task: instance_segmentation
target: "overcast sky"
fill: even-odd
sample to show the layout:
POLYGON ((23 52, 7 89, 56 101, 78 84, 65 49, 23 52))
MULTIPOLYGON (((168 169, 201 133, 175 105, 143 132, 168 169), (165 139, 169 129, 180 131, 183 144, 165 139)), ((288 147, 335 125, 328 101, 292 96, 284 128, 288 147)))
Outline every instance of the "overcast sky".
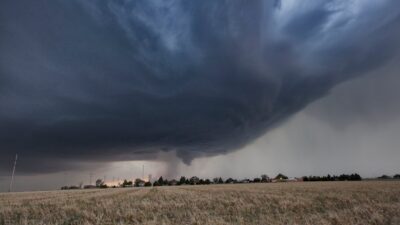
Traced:
POLYGON ((363 176, 400 173, 399 159, 400 109, 399 73, 400 3, 392 0, 372 1, 363 0, 301 1, 290 0, 274 1, 139 1, 53 0, 24 1, 4 0, 0 2, 0 178, 0 190, 7 190, 14 154, 19 153, 15 190, 39 190, 56 188, 68 184, 88 183, 91 172, 96 179, 105 177, 108 181, 141 176, 143 164, 148 175, 170 177, 185 176, 253 178, 265 173, 272 176, 279 172, 292 176, 333 174, 358 172, 363 176))

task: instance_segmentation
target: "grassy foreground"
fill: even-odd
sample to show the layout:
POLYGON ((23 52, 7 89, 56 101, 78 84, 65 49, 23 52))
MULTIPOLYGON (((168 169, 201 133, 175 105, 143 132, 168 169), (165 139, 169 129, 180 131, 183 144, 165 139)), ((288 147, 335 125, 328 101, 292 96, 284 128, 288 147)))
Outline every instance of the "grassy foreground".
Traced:
POLYGON ((358 224, 400 224, 400 182, 370 181, 360 182, 326 182, 247 184, 196 186, 185 186, 146 188, 109 189, 105 190, 80 190, 41 192, 9 193, 0 194, 0 224, 97 224, 197 224, 201 225, 232 224, 358 224))

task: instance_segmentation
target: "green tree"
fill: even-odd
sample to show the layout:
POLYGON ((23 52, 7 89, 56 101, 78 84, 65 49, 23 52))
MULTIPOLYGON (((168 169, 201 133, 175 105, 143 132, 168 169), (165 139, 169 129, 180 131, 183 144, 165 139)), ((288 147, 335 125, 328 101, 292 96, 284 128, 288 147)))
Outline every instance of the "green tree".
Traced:
POLYGON ((266 174, 262 174, 264 175, 261 175, 261 182, 269 182, 270 180, 270 179, 266 174))
POLYGON ((139 187, 143 184, 144 186, 145 181, 142 180, 142 179, 136 178, 138 179, 135 179, 134 185, 135 187, 139 187))
POLYGON ((254 183, 258 183, 262 181, 261 180, 260 178, 254 178, 253 181, 254 183))
POLYGON ((233 178, 229 178, 224 182, 227 184, 235 183, 235 180, 233 178))
POLYGON ((377 178, 381 179, 391 179, 391 177, 387 175, 383 175, 377 178))
POLYGON ((280 180, 285 180, 289 178, 287 176, 280 173, 275 177, 275 179, 280 180))
POLYGON ((131 185, 133 184, 132 181, 128 181, 125 179, 121 185, 123 187, 133 186, 131 185))
POLYGON ((200 179, 198 177, 194 176, 190 178, 190 184, 192 185, 199 184, 200 179))
POLYGON ((178 184, 181 185, 185 184, 186 180, 186 177, 185 176, 181 176, 181 177, 178 184))
POLYGON ((96 187, 102 187, 100 186, 104 185, 104 181, 100 179, 97 179, 95 183, 96 185, 96 187))
POLYGON ((160 176, 160 178, 158 180, 158 184, 159 186, 163 186, 164 184, 164 180, 162 176, 160 176))

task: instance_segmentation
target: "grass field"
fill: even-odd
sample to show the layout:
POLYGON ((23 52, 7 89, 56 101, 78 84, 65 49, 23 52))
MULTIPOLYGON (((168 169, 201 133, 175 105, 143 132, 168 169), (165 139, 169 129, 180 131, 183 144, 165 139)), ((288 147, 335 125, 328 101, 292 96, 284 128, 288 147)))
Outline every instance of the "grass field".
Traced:
POLYGON ((201 225, 214 224, 321 224, 387 224, 400 225, 400 181, 363 181, 361 182, 322 182, 247 184, 161 187, 153 188, 137 188, 94 190, 80 190, 41 192, 9 193, 0 194, 0 224, 103 224, 197 224, 201 225))

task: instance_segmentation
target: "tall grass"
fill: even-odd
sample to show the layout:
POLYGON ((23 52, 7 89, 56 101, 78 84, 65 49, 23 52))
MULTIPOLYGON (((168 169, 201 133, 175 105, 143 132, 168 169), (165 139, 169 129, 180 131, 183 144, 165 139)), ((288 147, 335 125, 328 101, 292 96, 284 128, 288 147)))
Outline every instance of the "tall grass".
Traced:
POLYGON ((396 225, 400 224, 400 182, 368 181, 361 182, 332 182, 245 184, 223 185, 163 187, 151 188, 138 188, 95 190, 81 190, 0 194, 0 224, 30 224, 41 225, 58 224, 155 224, 196 224, 200 225, 231 224, 323 224, 391 224, 396 225))

